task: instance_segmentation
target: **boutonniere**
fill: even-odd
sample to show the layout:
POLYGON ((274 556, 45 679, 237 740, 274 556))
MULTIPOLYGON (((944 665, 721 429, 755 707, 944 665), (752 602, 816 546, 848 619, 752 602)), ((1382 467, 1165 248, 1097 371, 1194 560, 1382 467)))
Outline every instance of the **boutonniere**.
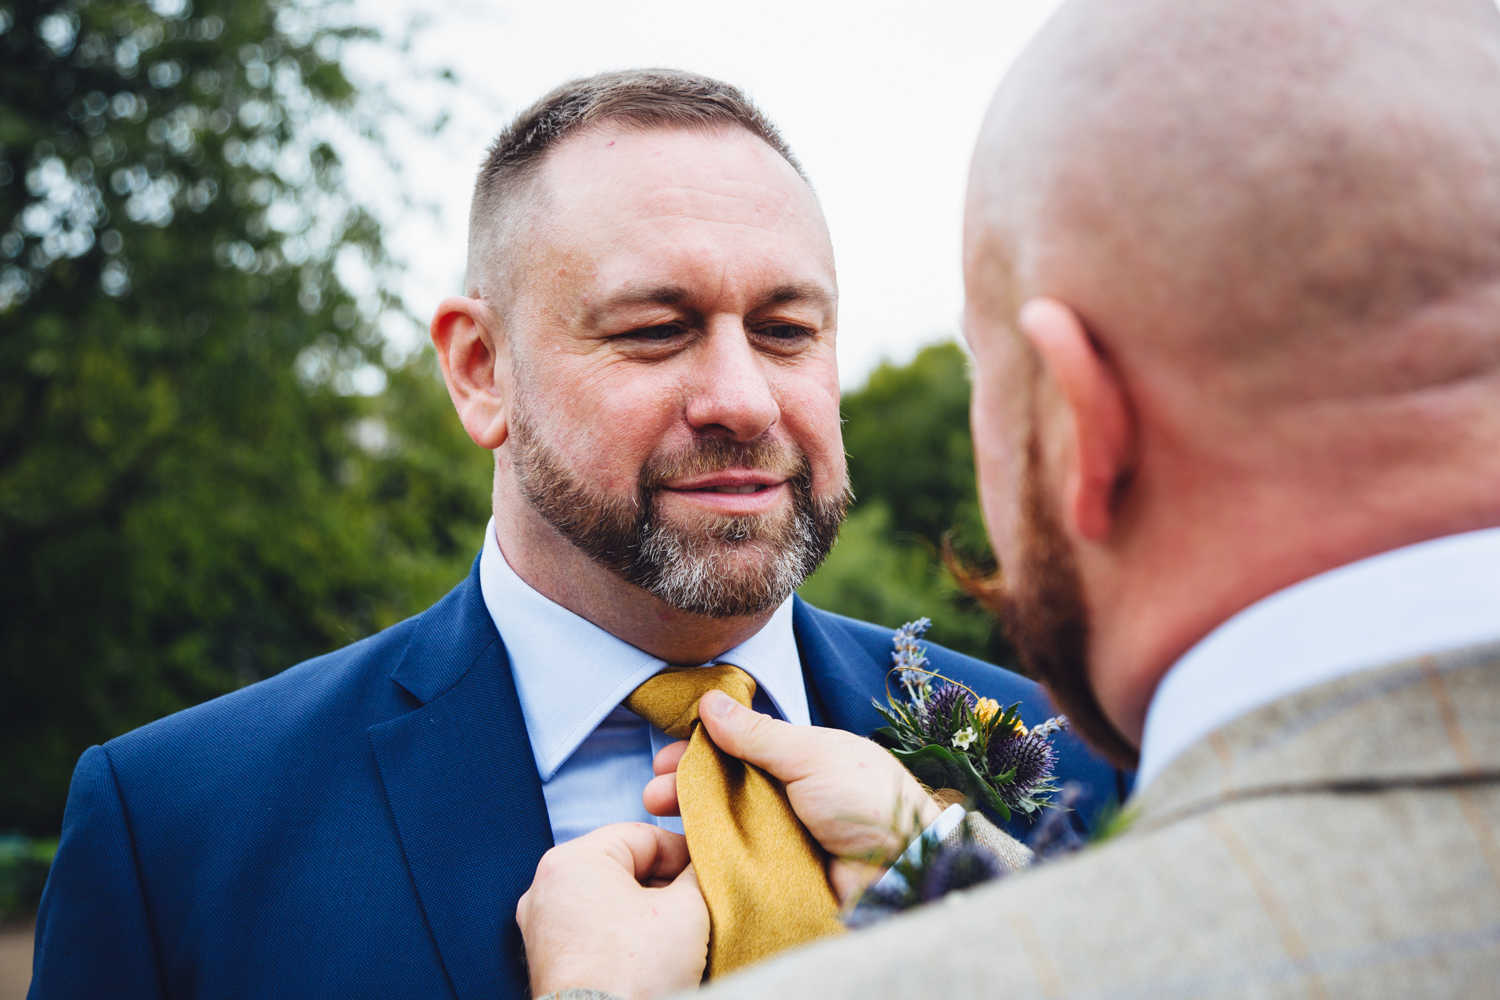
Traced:
POLYGON ((1050 737, 1066 728, 1067 718, 1061 715, 1028 728, 1019 717, 1019 702, 1004 709, 996 701, 927 669, 928 661, 919 640, 930 626, 927 618, 903 625, 894 636, 893 666, 888 676, 895 676, 903 698, 888 693, 886 706, 874 705, 887 724, 873 734, 920 781, 933 790, 952 789, 987 807, 1007 821, 1016 810, 1030 815, 1051 804, 1051 796, 1059 790, 1052 780, 1056 754, 1050 737))

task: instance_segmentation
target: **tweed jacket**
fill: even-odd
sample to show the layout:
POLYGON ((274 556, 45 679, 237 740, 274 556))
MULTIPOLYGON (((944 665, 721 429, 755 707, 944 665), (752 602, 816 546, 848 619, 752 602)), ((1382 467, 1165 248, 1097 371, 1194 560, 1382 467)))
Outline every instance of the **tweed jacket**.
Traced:
POLYGON ((708 998, 1107 998, 1248 997, 1468 998, 1500 996, 1500 644, 1431 656, 1353 675, 1291 696, 1234 720, 1182 753, 1131 805, 1127 830, 1101 845, 862 931, 802 949, 712 985, 708 998))

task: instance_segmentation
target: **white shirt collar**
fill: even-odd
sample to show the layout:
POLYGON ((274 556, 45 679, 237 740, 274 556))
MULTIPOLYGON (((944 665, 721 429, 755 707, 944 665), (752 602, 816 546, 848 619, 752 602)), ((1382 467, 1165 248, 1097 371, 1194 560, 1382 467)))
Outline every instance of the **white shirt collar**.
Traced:
POLYGON ((1500 527, 1440 538, 1383 553, 1310 578, 1267 597, 1227 620, 1185 654, 1165 675, 1153 697, 1145 723, 1136 789, 1144 788, 1183 750, 1234 718, 1300 690, 1352 673, 1422 655, 1500 640, 1500 527))
MULTIPOLYGON (((481 592, 508 654, 529 736, 542 780, 548 781, 598 725, 640 684, 668 665, 537 592, 512 570, 499 548, 491 518, 480 559, 481 592)), ((787 721, 805 725, 811 722, 792 621, 792 597, 788 597, 759 632, 711 662, 734 664, 749 673, 787 721)))

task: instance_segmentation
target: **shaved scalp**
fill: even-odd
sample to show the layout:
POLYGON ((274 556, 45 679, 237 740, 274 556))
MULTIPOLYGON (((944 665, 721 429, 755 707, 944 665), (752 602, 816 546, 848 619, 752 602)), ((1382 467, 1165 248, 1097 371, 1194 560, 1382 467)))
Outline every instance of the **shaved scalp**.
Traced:
POLYGON ((981 306, 1010 321, 1024 299, 1045 293, 1070 303, 1143 397, 1201 416, 1206 396, 1226 420, 1280 401, 1401 394, 1500 370, 1500 12, 1491 0, 1076 0, 1064 7, 1006 79, 989 113, 973 168, 967 253, 998 279, 977 293, 981 306))

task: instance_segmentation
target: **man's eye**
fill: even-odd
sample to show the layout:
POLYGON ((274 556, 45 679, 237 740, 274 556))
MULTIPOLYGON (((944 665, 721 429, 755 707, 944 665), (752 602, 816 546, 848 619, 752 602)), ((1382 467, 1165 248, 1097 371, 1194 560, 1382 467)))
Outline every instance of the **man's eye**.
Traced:
POLYGON ((759 334, 781 340, 788 340, 808 337, 812 335, 813 331, 806 327, 793 324, 771 324, 757 328, 759 334))
POLYGON ((667 324, 640 328, 628 331, 623 336, 632 339, 651 341, 658 341, 667 340, 680 335, 684 329, 678 325, 667 324))

